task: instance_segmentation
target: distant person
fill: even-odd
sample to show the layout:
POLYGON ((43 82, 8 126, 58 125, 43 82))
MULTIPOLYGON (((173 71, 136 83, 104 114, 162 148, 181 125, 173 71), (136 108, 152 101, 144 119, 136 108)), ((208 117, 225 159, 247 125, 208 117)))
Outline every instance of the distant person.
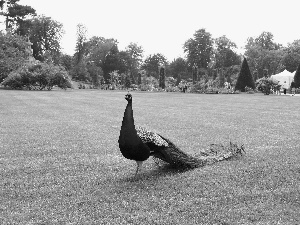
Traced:
POLYGON ((284 84, 282 86, 284 94, 285 96, 286 94, 287 88, 286 81, 284 81, 284 84))
POLYGON ((296 91, 295 88, 296 87, 292 87, 292 96, 294 96, 296 91))
POLYGON ((186 93, 187 89, 187 85, 184 85, 183 88, 183 92, 186 93))
POLYGON ((279 90, 281 90, 281 86, 279 85, 278 85, 274 88, 276 89, 276 93, 277 95, 281 95, 281 91, 279 90))

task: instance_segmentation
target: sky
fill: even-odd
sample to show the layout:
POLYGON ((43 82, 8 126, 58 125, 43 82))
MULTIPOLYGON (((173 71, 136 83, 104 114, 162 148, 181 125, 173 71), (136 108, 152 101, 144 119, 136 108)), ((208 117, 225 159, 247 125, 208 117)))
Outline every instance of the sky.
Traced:
POLYGON ((183 44, 190 38, 192 38, 195 31, 204 28, 215 38, 225 35, 232 41, 236 43, 238 47, 237 52, 242 53, 248 37, 257 37, 264 31, 271 32, 274 36, 274 41, 285 46, 295 40, 300 39, 299 18, 299 0, 224 0, 86 0, 82 1, 74 0, 20 0, 19 4, 24 5, 29 5, 35 9, 38 15, 45 15, 63 24, 63 27, 65 32, 61 41, 62 52, 73 55, 75 50, 76 40, 76 26, 80 23, 86 26, 88 33, 88 38, 95 36, 118 39, 119 50, 124 50, 132 41, 143 47, 145 57, 151 54, 162 53, 170 62, 178 57, 184 57, 183 44))

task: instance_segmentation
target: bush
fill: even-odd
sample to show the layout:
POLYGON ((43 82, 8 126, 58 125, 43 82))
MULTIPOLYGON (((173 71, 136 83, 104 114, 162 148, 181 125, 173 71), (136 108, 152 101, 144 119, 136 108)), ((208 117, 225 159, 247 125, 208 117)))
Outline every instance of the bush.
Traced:
POLYGON ((257 90, 262 91, 265 95, 269 95, 271 92, 271 90, 278 90, 280 88, 279 81, 277 81, 267 77, 264 77, 257 80, 256 83, 257 90))
POLYGON ((42 90, 46 89, 51 90, 55 86, 64 89, 72 87, 71 83, 71 79, 69 78, 68 74, 64 68, 59 66, 55 66, 51 64, 43 63, 40 63, 32 65, 25 65, 21 67, 15 71, 11 72, 8 76, 2 83, 2 85, 7 86, 13 89, 20 89, 25 88, 31 90, 42 90))
POLYGON ((205 91, 207 87, 205 80, 201 80, 195 84, 191 85, 191 87, 190 92, 195 93, 205 93, 205 91))
POLYGON ((8 77, 4 79, 4 80, 1 84, 5 86, 5 87, 7 86, 13 89, 21 89, 23 87, 23 83, 21 74, 17 72, 11 72, 8 76, 8 77))
POLYGON ((255 93, 253 89, 250 87, 246 86, 245 88, 245 92, 247 92, 249 94, 254 94, 255 93))

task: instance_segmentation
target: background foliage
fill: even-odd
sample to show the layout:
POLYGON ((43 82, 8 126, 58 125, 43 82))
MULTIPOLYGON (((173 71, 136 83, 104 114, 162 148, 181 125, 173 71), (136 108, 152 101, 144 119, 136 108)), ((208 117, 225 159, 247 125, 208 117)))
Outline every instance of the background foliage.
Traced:
MULTIPOLYGON (((223 88, 226 81, 235 87, 241 66, 242 56, 239 52, 235 43, 224 35, 214 38, 209 31, 203 28, 196 31, 183 45, 184 56, 175 58, 170 63, 160 51, 145 57, 143 47, 131 42, 124 50, 120 50, 116 39, 96 36, 89 38, 87 29, 84 24, 77 24, 77 40, 74 54, 70 55, 63 53, 60 45, 60 41, 64 31, 61 23, 43 15, 37 15, 33 7, 20 5, 18 0, 0 1, 0 16, 4 17, 7 32, 1 32, 1 42, 3 42, 1 49, 0 73, 0 81, 4 79, 9 73, 19 67, 27 57, 23 50, 20 37, 28 37, 31 43, 34 58, 40 61, 63 66, 73 79, 97 87, 112 85, 110 74, 115 71, 121 76, 119 87, 124 88, 142 84, 142 76, 152 77, 159 79, 158 66, 165 66, 165 76, 176 78, 176 87, 180 84, 182 79, 188 82, 193 79, 194 84, 212 81, 214 87, 223 88), (5 39, 5 35, 10 35, 11 40, 5 39), (15 41, 12 45, 13 39, 20 39, 20 41, 15 41)), ((295 71, 300 63, 300 40, 295 40, 285 47, 275 41, 272 33, 265 31, 256 37, 248 37, 244 55, 247 59, 250 72, 253 77, 254 81, 280 72, 286 69, 291 72, 295 71)), ((170 85, 165 82, 166 87, 170 85)))
POLYGON ((2 83, 2 85, 11 87, 13 89, 20 89, 25 87, 30 90, 45 90, 43 89, 51 90, 55 86, 59 87, 64 89, 72 87, 71 83, 71 79, 69 78, 68 74, 64 68, 60 66, 56 66, 52 64, 42 63, 31 65, 25 65, 14 71, 9 74, 7 78, 6 77, 2 83))

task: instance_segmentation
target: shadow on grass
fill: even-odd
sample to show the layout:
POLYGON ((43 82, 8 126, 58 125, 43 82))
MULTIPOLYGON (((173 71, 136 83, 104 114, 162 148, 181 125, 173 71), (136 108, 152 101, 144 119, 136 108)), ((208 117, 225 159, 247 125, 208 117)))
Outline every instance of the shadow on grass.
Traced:
POLYGON ((121 182, 129 182, 148 181, 153 181, 158 180, 163 177, 172 176, 177 174, 184 173, 191 170, 196 169, 194 168, 175 168, 170 165, 171 164, 163 163, 159 164, 161 165, 154 165, 156 166, 149 170, 144 169, 142 172, 140 172, 135 178, 133 173, 132 176, 133 177, 125 177, 120 179, 121 182))

